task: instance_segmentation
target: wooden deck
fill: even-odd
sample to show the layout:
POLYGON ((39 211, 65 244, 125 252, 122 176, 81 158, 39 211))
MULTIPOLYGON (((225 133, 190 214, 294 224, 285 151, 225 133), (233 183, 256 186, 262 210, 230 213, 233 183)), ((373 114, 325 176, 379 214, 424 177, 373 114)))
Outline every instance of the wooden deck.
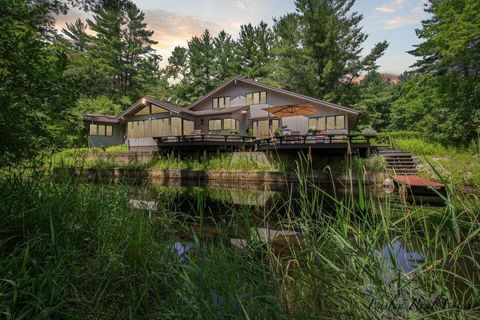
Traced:
POLYGON ((256 138, 248 136, 236 135, 201 135, 188 135, 165 137, 154 137, 160 150, 233 150, 256 151, 281 150, 288 152, 310 149, 313 150, 321 150, 326 154, 345 154, 349 152, 364 155, 368 155, 370 148, 370 137, 359 134, 330 134, 318 136, 310 135, 296 135, 280 136, 265 138, 256 138))

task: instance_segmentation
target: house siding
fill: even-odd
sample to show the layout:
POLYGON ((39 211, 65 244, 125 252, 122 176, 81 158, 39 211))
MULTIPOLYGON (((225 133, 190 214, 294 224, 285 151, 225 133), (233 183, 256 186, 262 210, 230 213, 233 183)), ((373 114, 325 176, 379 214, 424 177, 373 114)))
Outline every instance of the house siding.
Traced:
MULTIPOLYGON (((240 120, 241 133, 245 134, 251 126, 253 121, 257 119, 276 118, 263 109, 274 106, 294 105, 306 102, 303 99, 270 90, 266 90, 253 85, 238 81, 216 93, 214 97, 218 97, 231 96, 231 107, 243 106, 246 105, 246 94, 252 92, 267 91, 267 104, 262 104, 250 105, 246 117, 243 114, 235 115, 234 118, 240 120)), ((348 133, 349 123, 349 114, 342 110, 338 110, 328 106, 310 102, 308 103, 315 106, 319 113, 314 117, 321 117, 337 115, 344 115, 346 120, 345 129, 341 130, 329 130, 326 132, 339 134, 344 133, 348 133)), ((281 124, 291 130, 303 134, 308 133, 308 117, 300 116, 294 117, 286 117, 281 119, 281 124)), ((193 111, 199 111, 212 110, 212 99, 209 98, 190 109, 193 111)), ((208 119, 212 119, 229 118, 227 117, 204 117, 205 121, 205 125, 198 127, 204 132, 208 132, 208 119)))

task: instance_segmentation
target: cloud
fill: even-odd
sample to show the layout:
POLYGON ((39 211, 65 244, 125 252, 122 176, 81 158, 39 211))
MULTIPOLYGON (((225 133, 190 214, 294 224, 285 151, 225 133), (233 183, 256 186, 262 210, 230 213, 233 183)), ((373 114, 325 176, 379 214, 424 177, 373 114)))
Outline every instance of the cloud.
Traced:
MULTIPOLYGON (((217 23, 199 18, 195 16, 181 15, 168 11, 167 10, 145 10, 145 20, 148 29, 154 31, 153 39, 158 42, 154 47, 163 57, 163 63, 166 63, 166 59, 170 56, 171 52, 176 45, 186 45, 188 40, 195 36, 201 35, 205 29, 209 29, 214 36, 222 29, 217 23)), ((91 15, 79 10, 73 9, 66 15, 60 15, 56 17, 55 25, 58 31, 66 27, 66 23, 72 23, 79 18, 85 21, 87 18, 91 18, 91 15)), ((236 24, 230 28, 235 30, 236 24)), ((87 33, 93 34, 88 29, 87 33)))
POLYGON ((147 24, 147 28, 154 31, 153 39, 159 43, 155 47, 159 49, 173 49, 174 46, 184 44, 194 36, 198 36, 202 34, 206 28, 208 29, 214 34, 221 30, 220 26, 213 22, 200 19, 199 17, 191 16, 181 15, 168 11, 158 9, 160 10, 145 10, 145 21, 147 24))
POLYGON ((418 18, 417 17, 409 16, 398 16, 386 22, 385 29, 392 29, 400 27, 405 25, 409 25, 414 24, 418 22, 418 18))
POLYGON ((378 11, 382 13, 393 13, 402 8, 402 6, 405 1, 406 0, 394 0, 389 3, 390 4, 385 4, 379 7, 376 7, 375 10, 378 11))
POLYGON ((257 1, 247 0, 236 0, 235 3, 235 7, 244 11, 252 11, 256 10, 257 6, 257 1))

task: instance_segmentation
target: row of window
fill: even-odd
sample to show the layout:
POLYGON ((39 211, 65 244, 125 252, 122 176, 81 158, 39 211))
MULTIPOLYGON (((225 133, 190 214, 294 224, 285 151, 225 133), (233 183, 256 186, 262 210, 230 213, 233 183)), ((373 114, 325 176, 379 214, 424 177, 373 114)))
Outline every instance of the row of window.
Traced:
POLYGON ((328 130, 341 130, 345 129, 345 116, 341 115, 337 116, 319 117, 312 118, 309 118, 309 129, 312 130, 321 130, 319 131, 328 130))
POLYGON ((228 95, 227 97, 223 97, 215 98, 213 100, 213 109, 218 109, 229 108, 231 105, 231 99, 228 95))
MULTIPOLYGON (((149 120, 135 121, 128 122, 128 138, 138 138, 151 137, 188 135, 194 133, 194 121, 191 121, 183 119, 183 127, 181 118, 174 117, 172 118, 155 119, 151 120, 151 130, 149 127, 149 120)), ((341 130, 345 129, 345 116, 342 115, 338 116, 333 116, 309 118, 309 129, 314 130, 341 130)), ((279 119, 271 119, 269 120, 260 120, 252 122, 253 135, 257 137, 270 135, 270 127, 273 134, 279 127, 279 119)), ((209 120, 208 125, 209 131, 231 130, 240 130, 240 121, 230 118, 228 119, 215 119, 209 120)), ((113 136, 113 130, 112 125, 90 124, 90 136, 113 136)))
MULTIPOLYGON (((223 130, 239 130, 240 126, 239 120, 231 119, 223 119, 223 130)), ((220 119, 211 119, 213 120, 209 120, 208 127, 210 132, 211 131, 218 131, 222 130, 222 120, 220 119)))
POLYGON ((149 127, 149 120, 138 121, 134 121, 128 122, 128 130, 127 134, 129 138, 161 137, 164 136, 172 136, 189 135, 193 133, 194 129, 194 122, 187 120, 183 120, 183 128, 182 125, 182 119, 177 117, 169 118, 155 119, 151 120, 151 130, 149 127))
POLYGON ((246 103, 247 105, 262 104, 266 104, 267 102, 267 95, 266 91, 260 91, 262 92, 258 92, 250 93, 246 94, 246 103))
POLYGON ((90 136, 112 136, 113 134, 113 129, 111 125, 91 124, 90 125, 89 132, 90 136))
MULTIPOLYGON (((258 92, 248 93, 246 95, 246 105, 265 104, 267 103, 267 92, 265 91, 260 91, 262 92, 258 92)), ((213 98, 212 101, 212 108, 214 109, 218 109, 229 108, 231 105, 231 99, 230 95, 225 97, 221 97, 213 98)))

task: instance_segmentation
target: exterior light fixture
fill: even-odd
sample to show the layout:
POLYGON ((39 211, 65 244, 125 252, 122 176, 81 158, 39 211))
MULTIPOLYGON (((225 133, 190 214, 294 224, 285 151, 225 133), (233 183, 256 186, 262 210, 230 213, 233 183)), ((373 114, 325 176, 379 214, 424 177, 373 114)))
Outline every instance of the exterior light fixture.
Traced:
POLYGON ((144 104, 146 104, 146 99, 144 98, 142 98, 142 104, 146 105, 144 104))
POLYGON ((243 114, 246 114, 247 112, 248 111, 244 110, 240 112, 243 114))

